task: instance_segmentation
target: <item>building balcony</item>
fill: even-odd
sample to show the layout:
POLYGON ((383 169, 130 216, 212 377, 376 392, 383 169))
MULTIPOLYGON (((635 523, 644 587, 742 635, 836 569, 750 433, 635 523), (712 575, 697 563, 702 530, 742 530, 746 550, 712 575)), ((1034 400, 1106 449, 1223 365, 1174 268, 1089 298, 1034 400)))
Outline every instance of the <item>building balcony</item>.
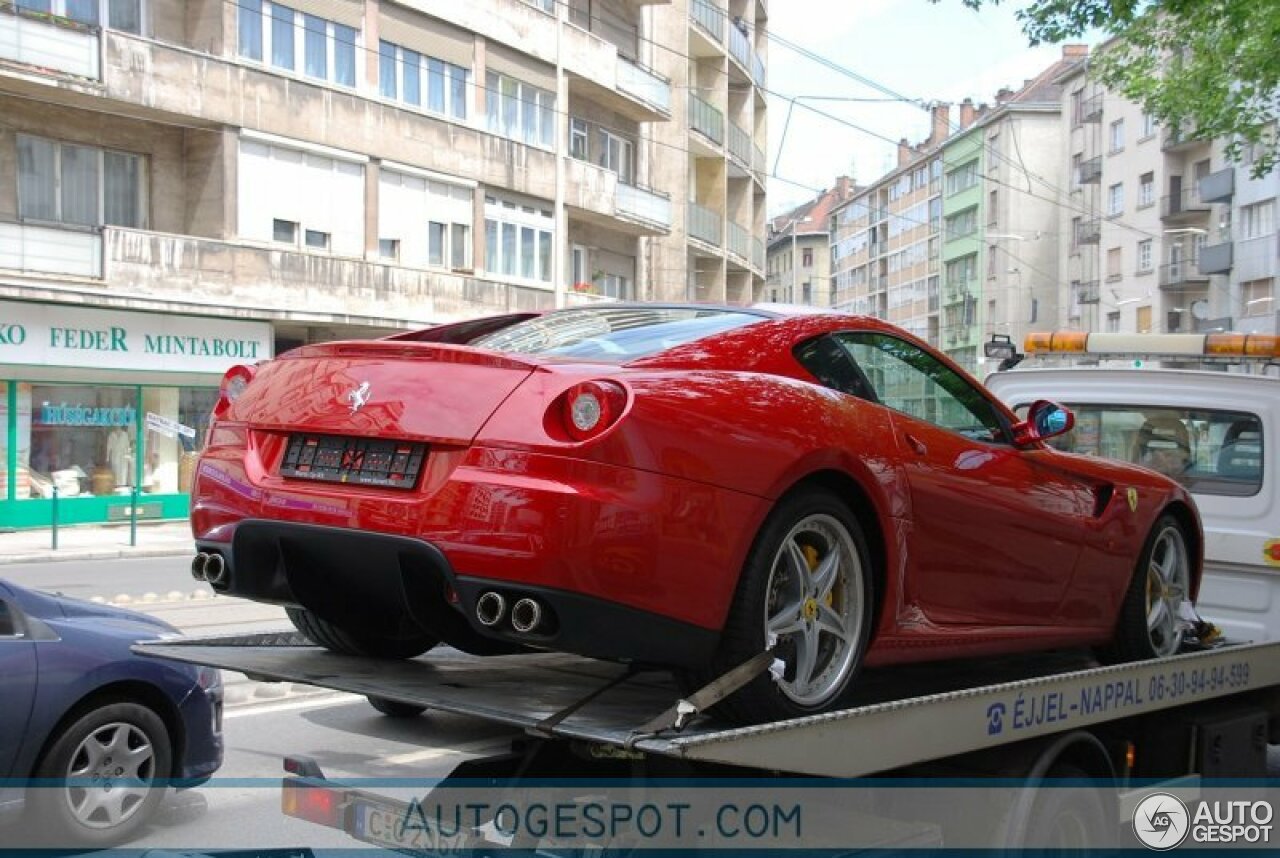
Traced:
POLYGON ((1197 219, 1207 214, 1211 208, 1210 204, 1201 200, 1198 190, 1192 189, 1187 189, 1176 195, 1170 195, 1162 197, 1161 204, 1161 218, 1166 221, 1177 222, 1197 219))
POLYGON ((1097 217, 1093 219, 1082 221, 1076 225, 1075 243, 1079 245, 1092 244, 1096 244, 1100 242, 1101 234, 1101 221, 1097 217))
POLYGON ((697 132, 717 146, 723 145, 725 136, 725 121, 723 113, 717 108, 694 93, 689 92, 689 122, 691 129, 697 132))
POLYGON ((947 278, 944 282, 942 300, 944 305, 952 305, 961 303, 971 298, 976 286, 976 280, 971 278, 961 279, 947 278))
POLYGON ((566 186, 565 201, 575 219, 590 222, 608 229, 618 230, 635 235, 664 235, 670 232, 672 221, 670 198, 660 192, 625 182, 614 172, 586 161, 571 158, 566 165, 566 186))
POLYGON ((1100 122, 1102 118, 1104 104, 1103 93, 1097 93, 1080 101, 1079 112, 1077 119, 1079 123, 1093 123, 1100 122))
POLYGON ((1198 269, 1200 274, 1205 275, 1229 273, 1233 266, 1233 256, 1234 246, 1228 233, 1219 237, 1218 243, 1206 245, 1200 249, 1198 260, 1198 269))
POLYGON ((766 250, 764 241, 758 237, 752 237, 751 244, 751 264, 758 275, 764 271, 766 262, 766 250))
POLYGON ((726 222, 726 248, 728 252, 739 259, 745 265, 749 263, 751 236, 750 231, 731 220, 726 222))
POLYGON ((0 60, 28 66, 34 70, 59 73, 89 80, 101 79, 100 56, 101 30, 63 17, 46 16, 2 3, 0 7, 0 60))
POLYGON ((715 46, 724 46, 728 21, 727 11, 708 0, 691 0, 689 11, 691 21, 696 31, 715 46))
POLYGON ((0 223, 0 267, 27 275, 43 275, 64 280, 68 275, 98 278, 97 290, 134 301, 158 301, 207 310, 212 305, 228 316, 263 317, 327 323, 360 320, 375 326, 401 327, 510 311, 551 309, 555 301, 551 289, 501 283, 455 272, 412 268, 376 261, 253 244, 112 227, 95 232, 0 223))
POLYGON ((617 88, 620 92, 634 97, 647 104, 656 108, 667 117, 671 117, 671 85, 668 79, 647 68, 620 56, 617 60, 617 88))
POLYGON ((1096 156, 1082 162, 1079 166, 1077 180, 1078 184, 1096 184, 1100 181, 1103 170, 1103 165, 1101 156, 1096 156))
POLYGON ((689 237, 716 247, 721 247, 723 243, 723 224, 721 216, 717 213, 693 202, 689 202, 688 225, 687 230, 689 237))
POLYGON ((1178 290, 1193 287, 1201 287, 1209 283, 1209 275, 1201 273, 1198 269, 1196 260, 1192 259, 1160 265, 1158 285, 1160 289, 1178 290))
POLYGON ((0 221, 0 270, 26 275, 57 275, 95 279, 103 277, 103 239, 101 229, 0 221))
POLYGON ((569 77, 571 89, 615 112, 639 122, 667 120, 671 118, 671 88, 669 80, 625 56, 613 42, 571 23, 565 23, 562 47, 565 70, 569 77))
POLYGON ((1166 152, 1179 152, 1208 142, 1188 127, 1173 125, 1164 127, 1161 139, 1161 149, 1166 152))
POLYGON ((731 158, 737 160, 746 172, 752 168, 752 152, 753 142, 749 133, 731 120, 727 125, 727 149, 731 158))
POLYGON ((753 173, 755 180, 763 187, 770 171, 765 151, 757 144, 753 144, 753 162, 752 160, 753 173))
POLYGON ((1229 167, 1210 174, 1199 181, 1198 190, 1201 201, 1208 203, 1229 202, 1234 194, 1234 188, 1235 168, 1229 167))
POLYGON ((616 215, 652 229, 660 234, 669 234, 672 224, 672 214, 670 197, 662 192, 619 182, 615 197, 616 215))
POLYGON ((1076 304, 1083 305, 1100 304, 1100 286, 1099 281, 1095 280, 1074 283, 1074 293, 1073 297, 1076 304))

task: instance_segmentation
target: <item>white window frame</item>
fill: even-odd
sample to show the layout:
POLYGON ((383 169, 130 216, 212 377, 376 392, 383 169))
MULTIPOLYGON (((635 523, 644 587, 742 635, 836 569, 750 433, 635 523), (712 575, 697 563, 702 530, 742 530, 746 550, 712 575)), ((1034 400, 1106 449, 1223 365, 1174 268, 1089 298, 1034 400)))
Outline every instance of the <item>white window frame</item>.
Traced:
POLYGON ((378 49, 379 63, 379 83, 377 91, 379 97, 411 109, 457 122, 466 123, 470 115, 469 102, 471 79, 471 69, 416 51, 386 40, 380 40, 378 49), (441 63, 444 106, 442 111, 431 108, 431 63, 441 63), (407 67, 411 61, 405 54, 411 54, 417 58, 419 103, 407 100, 405 84, 407 67), (390 56, 395 70, 395 91, 392 96, 383 92, 382 63, 385 48, 391 48, 390 56), (463 81, 463 92, 460 101, 454 97, 455 74, 461 74, 463 81))
POLYGON ((1275 232, 1275 199, 1269 199, 1240 207, 1240 240, 1248 240, 1266 237, 1275 232))
POLYGON ((1137 272, 1148 272, 1152 269, 1153 259, 1153 239, 1146 239, 1138 242, 1137 249, 1137 272))
POLYGON ((484 270, 491 276, 547 288, 552 282, 557 237, 552 203, 543 201, 520 201, 512 198, 487 195, 485 203, 486 257, 484 270), (522 251, 524 233, 531 231, 533 236, 532 277, 524 274, 526 260, 522 251), (504 250, 504 236, 508 229, 514 230, 515 258, 512 262, 512 271, 506 273, 507 259, 504 250), (490 239, 491 232, 496 233, 496 242, 490 239), (492 269, 489 264, 491 257, 494 263, 492 269))
POLYGON ((92 21, 86 21, 69 14, 67 0, 49 0, 43 3, 26 0, 16 0, 17 10, 20 14, 24 12, 40 14, 47 14, 61 18, 66 18, 85 25, 146 36, 150 31, 150 13, 148 0, 138 0, 139 8, 139 27, 137 31, 109 26, 111 0, 98 0, 94 3, 96 19, 92 21))
POLYGON ((40 136, 19 133, 15 147, 19 152, 23 140, 36 141, 54 147, 53 164, 54 168, 53 187, 55 218, 51 220, 22 215, 21 178, 15 174, 14 194, 18 196, 18 209, 20 222, 47 223, 74 228, 101 228, 107 226, 116 226, 126 229, 149 229, 148 160, 146 156, 129 152, 40 136), (64 220, 62 192, 62 146, 69 146, 94 152, 97 158, 97 202, 96 223, 89 225, 77 224, 64 220), (106 168, 105 157, 108 153, 136 161, 138 165, 137 205, 140 216, 140 223, 136 225, 106 224, 106 168))
POLYGON ((347 90, 356 90, 363 85, 363 34, 360 28, 356 28, 298 10, 285 4, 262 0, 260 9, 261 59, 257 59, 240 52, 239 37, 239 16, 254 13, 249 6, 238 6, 234 36, 236 40, 236 55, 240 61, 311 82, 321 82, 347 90), (324 77, 313 76, 306 71, 306 17, 323 20, 326 52, 324 77), (276 23, 273 13, 274 8, 291 13, 293 34, 293 67, 277 65, 272 59, 273 29, 276 23), (350 43, 343 40, 343 44, 350 44, 352 52, 352 71, 354 79, 350 84, 336 80, 337 62, 338 26, 354 34, 350 43))
POLYGON ((1108 136, 1109 146, 1109 154, 1121 152, 1124 148, 1125 120, 1121 118, 1111 122, 1109 128, 1108 136))
POLYGON ((1154 172, 1150 172, 1139 175, 1139 189, 1137 205, 1138 208, 1144 208, 1154 204, 1155 192, 1154 172), (1151 178, 1147 182, 1147 177, 1151 178))
POLYGON ((1142 112, 1140 140, 1144 140, 1154 136, 1157 126, 1155 119, 1150 113, 1142 112))
POLYGON ((383 162, 380 172, 379 227, 380 241, 397 241, 397 257, 402 264, 429 269, 469 272, 473 270, 474 226, 474 185, 462 180, 383 162), (388 204, 381 191, 383 182, 399 182, 401 191, 414 198, 421 209, 393 220, 382 207, 388 204), (440 228, 439 256, 433 257, 433 237, 436 227, 440 228))
POLYGON ((556 137, 556 101, 554 93, 498 71, 487 70, 485 83, 486 95, 485 127, 490 133, 537 148, 554 150, 556 137), (531 138, 525 133, 526 118, 531 110, 536 125, 531 138), (514 99, 514 111, 507 102, 509 97, 514 99))
POLYGON ((1108 187, 1107 198, 1107 213, 1108 217, 1117 217, 1123 214, 1124 210, 1124 187, 1123 183, 1117 183, 1108 187))

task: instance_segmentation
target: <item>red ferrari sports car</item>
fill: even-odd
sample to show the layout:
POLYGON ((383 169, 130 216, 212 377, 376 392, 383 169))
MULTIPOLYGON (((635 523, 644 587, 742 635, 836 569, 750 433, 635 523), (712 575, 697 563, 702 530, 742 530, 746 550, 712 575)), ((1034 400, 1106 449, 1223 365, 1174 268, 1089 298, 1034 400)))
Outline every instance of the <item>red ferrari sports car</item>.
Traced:
POLYGON ((368 341, 315 344, 227 374, 192 492, 197 574, 222 592, 284 605, 299 630, 332 651, 390 657, 414 657, 441 641, 471 653, 496 654, 539 648, 672 668, 696 684, 770 649, 782 664, 725 701, 722 713, 741 722, 765 721, 840 708, 860 667, 1071 646, 1100 646, 1124 660, 1167 655, 1178 649, 1200 577, 1202 535, 1194 502, 1178 483, 1147 469, 1056 451, 1043 442, 1072 428, 1070 412, 1042 401, 1022 421, 945 356, 888 323, 863 317, 723 307, 604 304, 545 313, 487 318, 368 341))

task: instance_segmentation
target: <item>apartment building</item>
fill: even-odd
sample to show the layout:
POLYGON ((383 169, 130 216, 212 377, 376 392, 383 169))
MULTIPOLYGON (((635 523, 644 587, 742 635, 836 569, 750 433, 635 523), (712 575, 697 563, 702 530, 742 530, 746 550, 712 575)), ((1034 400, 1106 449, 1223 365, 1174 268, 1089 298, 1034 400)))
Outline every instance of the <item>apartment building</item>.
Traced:
POLYGON ((851 199, 857 189, 850 177, 837 177, 834 187, 826 190, 813 199, 769 221, 768 229, 765 291, 762 298, 767 301, 829 307, 835 305, 836 295, 832 281, 830 225, 832 212, 838 206, 851 199))
POLYGON ((1144 332, 1190 332, 1220 330, 1276 331, 1276 308, 1273 304, 1277 259, 1274 209, 1278 186, 1277 173, 1256 180, 1250 177, 1251 157, 1239 166, 1225 160, 1225 141, 1206 140, 1184 129, 1161 128, 1134 103, 1091 82, 1084 67, 1076 67, 1060 78, 1067 92, 1060 121, 1067 149, 1071 204, 1061 212, 1061 251, 1066 262, 1062 276, 1068 285, 1056 324, 1091 331, 1144 332))
POLYGON ((1078 67, 1087 56, 1087 46, 1065 45, 1060 60, 1015 91, 1001 89, 990 108, 966 101, 959 106, 959 131, 948 138, 941 149, 944 163, 941 316, 938 345, 963 366, 977 372, 983 363, 982 345, 993 334, 1007 335, 1020 343, 1029 330, 1056 316, 1059 291, 1057 227, 1062 194, 1060 114, 1062 85, 1056 80, 1066 69, 1078 67))
POLYGON ((411 326, 607 299, 747 299, 763 288, 764 43, 768 16, 763 0, 719 6, 700 0, 477 0, 463 4, 429 0, 92 0, 20 0, 0 11, 0 525, 46 526, 58 493, 61 522, 116 520, 131 507, 147 518, 185 515, 187 487, 222 371, 301 344, 340 337, 376 336, 411 326), (688 237, 689 213, 714 214, 720 229, 688 237), (708 139, 700 103, 721 113, 720 140, 708 139))

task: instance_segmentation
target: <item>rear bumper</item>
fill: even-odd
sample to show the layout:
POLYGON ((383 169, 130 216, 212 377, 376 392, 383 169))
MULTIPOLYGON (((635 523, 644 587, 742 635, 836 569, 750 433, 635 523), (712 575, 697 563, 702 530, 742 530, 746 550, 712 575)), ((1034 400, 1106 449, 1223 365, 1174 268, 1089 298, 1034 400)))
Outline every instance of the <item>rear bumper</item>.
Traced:
POLYGON ((425 539, 311 524, 247 518, 237 524, 230 542, 197 540, 197 550, 221 553, 229 569, 222 591, 263 602, 303 607, 341 628, 379 632, 411 623, 468 652, 484 649, 476 641, 494 641, 514 647, 529 646, 618 661, 694 667, 707 663, 720 637, 716 631, 658 614, 567 589, 458 574, 440 548, 425 539), (476 602, 488 590, 500 593, 510 606, 523 597, 536 599, 548 613, 545 625, 532 633, 516 633, 508 621, 486 628, 476 617, 476 602))

